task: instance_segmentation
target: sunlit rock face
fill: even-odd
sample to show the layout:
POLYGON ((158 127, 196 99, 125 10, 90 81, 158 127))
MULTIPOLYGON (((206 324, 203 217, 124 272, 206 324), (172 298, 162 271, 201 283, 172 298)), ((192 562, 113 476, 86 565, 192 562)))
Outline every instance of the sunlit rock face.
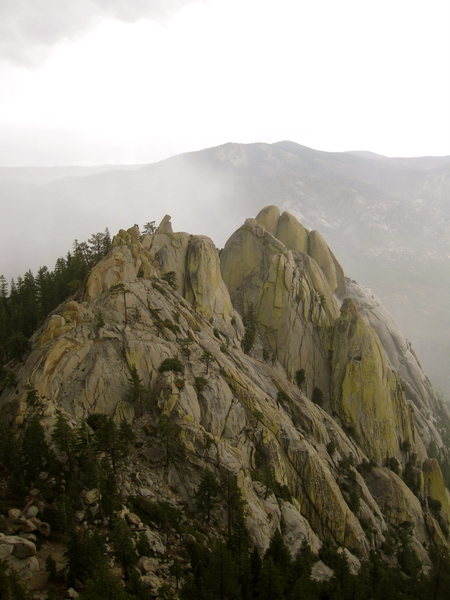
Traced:
MULTIPOLYGON (((377 335, 360 314, 355 303, 350 299, 346 299, 342 305, 340 317, 335 323, 332 352, 332 408, 341 418, 345 426, 354 433, 355 437, 371 458, 380 464, 391 456, 402 462, 402 448, 405 444, 414 445, 417 437, 410 408, 407 405, 398 375, 389 368, 383 348, 377 335)), ((424 448, 420 443, 420 457, 425 457, 424 448)))
POLYGON ((136 227, 117 233, 111 252, 90 271, 83 296, 60 305, 33 336, 31 352, 16 369, 17 387, 2 391, 0 410, 13 416, 20 427, 36 409, 49 432, 61 411, 74 421, 95 413, 108 414, 137 428, 147 423, 146 408, 130 403, 128 393, 131 372, 136 373, 150 397, 151 409, 167 416, 181 427, 186 459, 182 467, 172 465, 166 477, 179 501, 190 507, 203 470, 223 469, 235 476, 245 503, 246 522, 251 538, 259 548, 266 548, 275 529, 281 528, 292 553, 305 541, 316 551, 326 539, 344 548, 353 563, 381 546, 389 530, 405 520, 411 522, 416 551, 425 562, 429 544, 445 540, 440 526, 450 520, 450 499, 438 461, 426 455, 431 444, 442 450, 440 406, 411 348, 371 292, 344 278, 343 270, 319 233, 307 231, 292 215, 269 205, 254 219, 248 219, 230 238, 220 254, 208 237, 174 232, 167 216, 153 234, 141 235, 136 227), (159 370, 164 359, 177 359, 181 366, 178 372, 159 370), (430 498, 441 503, 441 525, 427 506, 430 498), (39 405, 29 406, 30 385, 38 392, 39 405), (406 472, 413 474, 417 485, 408 488, 406 472))

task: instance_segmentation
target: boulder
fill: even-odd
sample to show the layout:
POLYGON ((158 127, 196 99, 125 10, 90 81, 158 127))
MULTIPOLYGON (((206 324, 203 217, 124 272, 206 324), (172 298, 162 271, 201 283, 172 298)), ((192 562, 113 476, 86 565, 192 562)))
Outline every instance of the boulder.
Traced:
POLYGON ((63 316, 59 315, 52 315, 49 320, 46 328, 44 332, 41 337, 41 344, 45 344, 51 340, 65 333, 71 329, 71 325, 67 324, 63 316))
POLYGON ((7 514, 8 516, 8 520, 13 524, 20 524, 24 521, 24 517, 22 511, 16 508, 12 508, 10 509, 9 509, 7 514))
POLYGON ((20 531, 26 533, 31 533, 37 531, 38 527, 36 523, 35 522, 35 518, 30 518, 32 519, 24 519, 22 523, 20 525, 20 531))
POLYGON ((277 231, 278 223, 280 216, 280 210, 277 206, 271 205, 264 208, 259 212, 255 219, 265 230, 275 236, 277 231))
POLYGON ((170 234, 173 232, 171 223, 171 219, 170 215, 165 215, 157 228, 155 233, 158 234, 170 234))
POLYGON ((152 552, 156 554, 162 555, 166 555, 166 547, 162 540, 161 536, 158 533, 147 528, 145 531, 145 537, 147 541, 152 552))
POLYGON ((140 557, 138 563, 138 567, 143 575, 147 575, 150 573, 154 573, 158 570, 159 563, 157 559, 148 557, 140 557))
POLYGON ((156 574, 152 573, 148 574, 147 574, 140 577, 140 581, 147 587, 148 587, 155 595, 161 586, 162 586, 163 582, 156 574))
POLYGON ((38 506, 34 505, 29 505, 31 506, 28 506, 25 512, 26 517, 28 518, 32 518, 37 517, 38 513, 39 515, 39 510, 38 506))
POLYGON ((140 518, 139 517, 139 516, 134 513, 130 512, 125 513, 125 518, 129 525, 130 525, 135 528, 137 528, 142 527, 142 523, 140 518))
POLYGON ((39 562, 36 556, 30 556, 22 559, 12 556, 7 562, 8 566, 13 570, 14 570, 20 579, 25 581, 31 579, 35 574, 39 572, 40 568, 39 562))
POLYGON ((359 573, 361 566, 361 561, 346 548, 339 547, 337 551, 339 555, 340 554, 344 556, 347 561, 351 575, 356 575, 359 573))
POLYGON ((291 503, 283 501, 281 505, 282 529, 284 532, 284 540, 292 556, 295 557, 304 542, 305 542, 315 555, 320 551, 321 543, 319 538, 313 531, 309 523, 291 503))
POLYGON ((85 492, 83 500, 85 504, 86 504, 90 506, 96 504, 99 500, 100 497, 99 490, 95 488, 85 492))
POLYGON ((319 266, 324 274, 330 288, 333 293, 337 290, 338 285, 345 285, 343 276, 343 272, 339 274, 342 280, 338 283, 338 273, 336 272, 335 261, 329 248, 319 232, 315 231, 310 231, 308 238, 308 253, 315 261, 319 266))
POLYGON ((276 237, 290 250, 307 254, 308 252, 308 232, 294 216, 287 212, 283 212, 278 221, 276 232, 276 237))
POLYGON ((6 558, 10 555, 20 559, 31 557, 36 555, 36 545, 31 541, 18 536, 11 536, 0 534, 0 557, 6 558))
POLYGON ((210 238, 203 236, 193 236, 187 248, 186 263, 186 283, 185 298, 207 318, 218 318, 227 324, 230 320, 233 310, 228 290, 222 278, 218 252, 210 238))
POLYGON ((329 580, 334 574, 333 570, 326 565, 326 564, 321 561, 318 561, 313 564, 311 571, 311 579, 321 582, 324 581, 329 580))
POLYGON ((23 538, 19 538, 20 541, 15 542, 13 548, 12 555, 18 558, 22 559, 27 558, 36 554, 36 548, 35 544, 31 541, 23 538))

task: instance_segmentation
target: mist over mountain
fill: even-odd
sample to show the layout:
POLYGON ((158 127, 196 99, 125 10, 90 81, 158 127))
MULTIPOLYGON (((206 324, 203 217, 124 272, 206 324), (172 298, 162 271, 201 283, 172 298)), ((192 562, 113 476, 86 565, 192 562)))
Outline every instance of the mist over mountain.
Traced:
POLYGON ((450 266, 450 207, 447 200, 450 183, 450 157, 390 158, 366 152, 331 153, 316 151, 288 141, 274 144, 230 144, 181 155, 147 166, 54 169, 0 169, 0 196, 8 213, 3 219, 0 271, 10 277, 45 264, 52 266, 56 257, 67 252, 69 240, 82 239, 107 226, 114 230, 130 220, 141 224, 169 213, 176 217, 180 229, 200 234, 207 233, 220 246, 246 215, 256 213, 263 205, 274 203, 298 216, 306 227, 321 232, 340 259, 347 274, 376 291, 415 346, 425 369, 438 389, 449 390, 450 266))

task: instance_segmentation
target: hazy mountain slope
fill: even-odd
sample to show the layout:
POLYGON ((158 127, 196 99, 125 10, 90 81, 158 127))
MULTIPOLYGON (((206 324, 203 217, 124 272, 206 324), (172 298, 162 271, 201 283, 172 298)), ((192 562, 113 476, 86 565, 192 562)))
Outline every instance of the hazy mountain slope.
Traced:
POLYGON ((51 167, 0 167, 0 182, 16 182, 38 184, 43 184, 64 178, 89 176, 113 170, 134 170, 140 168, 140 165, 105 165, 101 166, 73 166, 51 167))
POLYGON ((114 171, 81 178, 62 179, 43 185, 0 182, 0 197, 8 207, 10 216, 4 219, 2 237, 5 250, 0 259, 0 270, 8 275, 50 261, 56 253, 64 253, 69 238, 82 239, 107 225, 114 230, 129 219, 139 223, 161 218, 166 211, 176 215, 181 228, 196 233, 208 233, 220 246, 247 213, 256 213, 262 205, 274 202, 298 216, 307 227, 321 232, 339 257, 347 273, 375 290, 398 321, 408 337, 413 340, 430 376, 437 387, 450 389, 448 378, 450 347, 447 333, 450 329, 450 164, 449 157, 389 158, 363 152, 335 153, 320 152, 289 142, 274 144, 231 144, 182 155, 132 171, 114 171), (18 222, 23 236, 19 239, 16 234, 18 222), (23 217, 31 214, 33 218, 28 225, 23 217))

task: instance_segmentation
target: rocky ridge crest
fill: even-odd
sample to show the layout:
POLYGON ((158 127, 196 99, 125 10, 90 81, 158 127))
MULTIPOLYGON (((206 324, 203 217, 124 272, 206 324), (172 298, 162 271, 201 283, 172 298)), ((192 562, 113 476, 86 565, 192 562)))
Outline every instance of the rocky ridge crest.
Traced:
POLYGON ((443 432, 445 408, 437 401, 414 353, 375 297, 356 283, 346 279, 336 258, 318 232, 308 232, 293 216, 270 205, 242 225, 219 252, 208 237, 173 232, 167 216, 153 234, 141 235, 137 227, 116 234, 111 252, 95 266, 86 282, 84 296, 62 304, 33 336, 31 353, 16 367, 17 386, 3 391, 0 400, 0 410, 13 416, 18 428, 35 412, 49 432, 61 412, 72 421, 97 413, 128 421, 137 431, 150 423, 152 413, 126 398, 132 369, 148 392, 153 409, 167 416, 181 428, 185 458, 183 465, 171 464, 164 478, 145 442, 132 466, 138 478, 125 478, 127 494, 138 496, 155 481, 160 481, 159 491, 180 505, 192 508, 202 472, 223 469, 235 476, 244 501, 247 528, 254 543, 264 550, 275 530, 281 529, 292 553, 305 541, 316 551, 325 539, 361 558, 367 558, 371 549, 382 547, 390 530, 407 521, 411 526, 414 549, 422 562, 428 563, 427 547, 434 543, 446 544, 450 515, 450 498, 438 460, 430 455, 430 446, 446 458, 443 432), (183 366, 178 370, 161 370, 162 362, 175 359, 183 366), (39 406, 29 406, 29 386, 38 392, 39 406), (261 464, 270 474, 271 485, 261 477, 261 464), (414 486, 405 484, 405 472, 412 473, 414 486), (429 508, 439 502, 439 516, 429 508))

